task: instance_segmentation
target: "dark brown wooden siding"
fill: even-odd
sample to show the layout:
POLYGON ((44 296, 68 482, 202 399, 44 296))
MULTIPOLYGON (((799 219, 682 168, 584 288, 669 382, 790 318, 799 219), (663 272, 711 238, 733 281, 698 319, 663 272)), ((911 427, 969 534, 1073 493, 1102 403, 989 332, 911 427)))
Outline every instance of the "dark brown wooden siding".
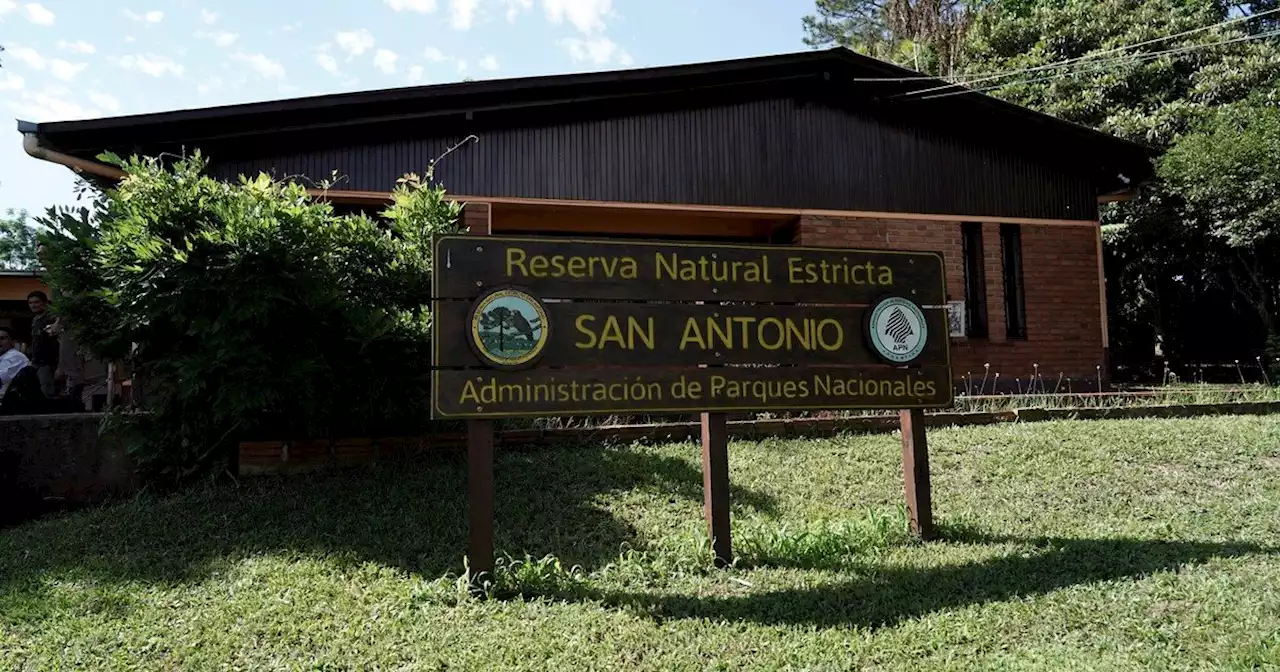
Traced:
MULTIPOLYGON (((479 139, 450 154, 437 168, 436 177, 452 193, 482 196, 998 216, 1058 219, 1096 219, 1094 187, 1086 174, 1045 164, 1051 158, 1034 158, 1033 150, 980 145, 947 131, 945 122, 925 128, 815 102, 802 104, 790 98, 720 103, 695 109, 651 110, 610 117, 474 130, 479 139)), ((271 150, 269 155, 214 156, 213 173, 223 177, 266 170, 278 176, 301 175, 318 182, 335 171, 345 179, 335 188, 386 192, 404 172, 421 170, 466 134, 433 135, 419 130, 364 136, 334 133, 334 144, 287 151, 271 150)))

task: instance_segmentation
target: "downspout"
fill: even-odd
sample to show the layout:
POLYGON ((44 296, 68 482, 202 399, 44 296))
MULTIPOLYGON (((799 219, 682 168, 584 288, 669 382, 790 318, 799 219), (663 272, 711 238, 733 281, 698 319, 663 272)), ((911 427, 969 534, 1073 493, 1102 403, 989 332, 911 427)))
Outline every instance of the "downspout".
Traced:
POLYGON ((118 180, 124 177, 126 173, 118 168, 93 161, 86 160, 53 150, 40 144, 38 136, 33 132, 23 132, 23 149, 29 155, 35 158, 63 165, 78 173, 87 173, 114 180, 118 180))

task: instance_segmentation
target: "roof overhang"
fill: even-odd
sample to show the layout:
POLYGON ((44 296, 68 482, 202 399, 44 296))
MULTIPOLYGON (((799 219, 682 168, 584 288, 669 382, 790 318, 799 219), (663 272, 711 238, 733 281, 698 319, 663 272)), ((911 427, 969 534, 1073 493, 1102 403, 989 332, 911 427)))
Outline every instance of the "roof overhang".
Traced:
POLYGON ((900 94, 951 84, 841 48, 833 49, 697 64, 591 73, 517 78, 390 89, 87 120, 34 124, 19 121, 19 131, 35 137, 36 145, 49 155, 92 161, 102 152, 160 154, 198 147, 241 147, 354 127, 371 133, 426 124, 447 126, 465 134, 469 129, 534 115, 555 116, 570 110, 622 103, 628 107, 665 99, 675 105, 699 95, 708 99, 792 83, 819 84, 830 96, 874 108, 904 122, 964 132, 981 141, 1024 146, 1031 144, 1050 161, 1069 161, 1095 174, 1099 196, 1130 191, 1153 175, 1149 148, 972 91, 923 101, 900 94))

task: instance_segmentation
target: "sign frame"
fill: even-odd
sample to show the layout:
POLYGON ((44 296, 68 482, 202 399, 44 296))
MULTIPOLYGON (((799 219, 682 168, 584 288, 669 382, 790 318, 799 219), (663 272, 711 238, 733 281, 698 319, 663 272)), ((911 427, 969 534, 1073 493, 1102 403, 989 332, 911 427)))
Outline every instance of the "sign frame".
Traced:
MULTIPOLYGON (((494 494, 494 418, 575 414, 541 409, 519 414, 504 410, 439 416, 441 368, 437 366, 442 335, 440 302, 468 302, 465 339, 479 366, 448 369, 449 375, 470 376, 476 371, 510 377, 576 370, 571 366, 559 370, 542 364, 555 327, 545 306, 553 300, 642 302, 665 301, 677 305, 712 304, 712 310, 740 301, 758 306, 780 304, 864 309, 858 334, 872 361, 854 366, 807 366, 794 369, 803 372, 837 370, 851 373, 939 374, 933 382, 945 391, 945 398, 917 404, 820 405, 721 407, 703 405, 670 409, 634 408, 591 413, 700 413, 705 497, 704 513, 716 567, 732 566, 727 451, 728 431, 726 412, 766 410, 816 410, 899 408, 906 498, 911 531, 926 542, 935 536, 923 409, 949 405, 955 397, 949 344, 952 337, 945 263, 942 253, 771 245, 506 236, 494 241, 490 224, 485 230, 439 237, 432 241, 432 416, 465 418, 468 438, 468 543, 469 581, 478 592, 494 567, 493 528, 494 494), (545 285, 517 282, 487 282, 471 279, 443 292, 452 264, 438 253, 451 240, 481 250, 491 242, 557 246, 605 245, 655 248, 715 250, 713 260, 723 251, 775 254, 797 253, 838 258, 854 254, 909 260, 925 257, 936 259, 936 284, 932 290, 908 285, 906 296, 896 286, 890 291, 857 290, 854 297, 830 290, 817 290, 801 300, 778 290, 744 294, 741 287, 702 281, 693 299, 670 302, 671 286, 651 289, 647 295, 632 295, 615 285, 574 283, 545 285), (487 351, 477 317, 483 300, 504 291, 521 292, 541 321, 538 342, 525 353, 517 352, 512 363, 487 351), (912 308, 880 324, 872 311, 894 301, 905 301, 912 308), (940 363, 923 363, 930 339, 942 339, 944 358, 940 363), (873 345, 873 331, 894 341, 887 349, 873 345), (929 328, 930 310, 941 314, 943 328, 929 328), (910 344, 918 333, 919 352, 910 344)), ((682 364, 665 370, 711 377, 730 370, 778 369, 770 366, 714 366, 682 364)), ((857 285, 854 267, 866 269, 863 278, 870 278, 874 266, 868 261, 865 266, 845 266, 834 272, 857 285)), ((522 326, 512 319, 517 331, 528 339, 532 322, 522 326)), ((591 262, 561 262, 564 268, 586 268, 591 262)), ((507 350, 502 344, 505 321, 498 324, 499 350, 507 350)), ((578 371, 605 371, 611 367, 578 367, 578 371)), ((767 277, 766 261, 756 273, 767 277)), ((489 204, 478 204, 487 219, 489 204)), ((749 260, 737 259, 741 268, 749 267, 749 260)), ((656 372, 661 367, 647 366, 636 368, 656 372)), ((704 263, 690 272, 695 279, 704 263)))

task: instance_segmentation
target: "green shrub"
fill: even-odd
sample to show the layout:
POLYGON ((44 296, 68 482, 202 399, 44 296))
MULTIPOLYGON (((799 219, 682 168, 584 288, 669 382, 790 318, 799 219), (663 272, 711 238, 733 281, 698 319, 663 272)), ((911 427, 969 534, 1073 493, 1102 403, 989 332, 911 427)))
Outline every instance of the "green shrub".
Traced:
POLYGON ((145 429, 134 453, 150 474, 171 482, 219 470, 239 438, 269 434, 322 435, 332 432, 376 432, 393 418, 425 418, 428 411, 431 236, 456 229, 460 208, 427 178, 411 175, 400 180, 381 221, 364 215, 337 215, 329 203, 310 197, 302 186, 260 175, 230 184, 202 175, 206 162, 199 154, 165 165, 160 159, 103 157, 127 171, 121 183, 99 195, 93 208, 51 210, 44 220, 52 285, 58 292, 57 311, 69 318, 80 340, 99 356, 124 359, 144 388, 148 413, 131 418, 145 429))

